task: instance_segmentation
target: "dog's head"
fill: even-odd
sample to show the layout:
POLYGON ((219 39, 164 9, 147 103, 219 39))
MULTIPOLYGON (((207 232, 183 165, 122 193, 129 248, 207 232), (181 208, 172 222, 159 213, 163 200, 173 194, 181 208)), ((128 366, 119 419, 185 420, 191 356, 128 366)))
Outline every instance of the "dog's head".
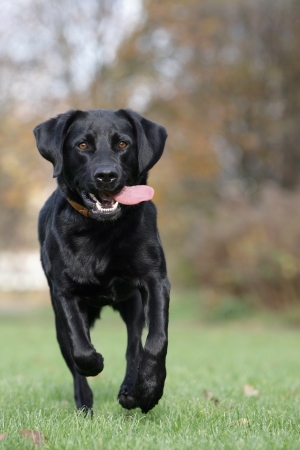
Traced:
POLYGON ((88 210, 91 217, 100 220, 114 219, 120 215, 123 207, 115 199, 125 186, 132 186, 145 184, 147 177, 147 173, 161 157, 167 136, 165 128, 143 117, 134 111, 121 109, 117 111, 103 110, 98 109, 87 111, 70 111, 40 124, 34 130, 38 149, 42 156, 54 165, 54 177, 58 177, 59 184, 64 187, 63 191, 75 201, 81 201, 88 210))

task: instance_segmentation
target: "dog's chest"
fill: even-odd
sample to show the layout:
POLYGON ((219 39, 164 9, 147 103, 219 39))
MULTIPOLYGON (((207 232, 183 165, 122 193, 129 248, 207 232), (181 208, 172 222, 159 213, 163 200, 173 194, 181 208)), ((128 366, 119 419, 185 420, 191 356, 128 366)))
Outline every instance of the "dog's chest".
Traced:
POLYGON ((72 289, 75 295, 85 299, 90 303, 101 306, 101 305, 110 304, 128 299, 137 289, 133 279, 127 276, 122 276, 112 272, 108 272, 101 276, 95 276, 95 274, 88 279, 88 278, 78 280, 78 277, 72 284, 72 289))
POLYGON ((132 280, 127 279, 115 278, 110 280, 110 284, 105 282, 109 280, 104 280, 97 285, 86 287, 81 286, 81 293, 80 297, 85 299, 89 303, 95 306, 111 305, 118 302, 126 300, 135 292, 137 288, 133 285, 132 280))
POLYGON ((87 252, 86 247, 84 252, 78 251, 69 260, 68 267, 65 272, 70 283, 68 283, 74 293, 88 299, 102 303, 108 303, 120 301, 127 299, 136 289, 136 275, 135 258, 120 248, 114 250, 113 246, 109 248, 94 248, 94 252, 87 252))

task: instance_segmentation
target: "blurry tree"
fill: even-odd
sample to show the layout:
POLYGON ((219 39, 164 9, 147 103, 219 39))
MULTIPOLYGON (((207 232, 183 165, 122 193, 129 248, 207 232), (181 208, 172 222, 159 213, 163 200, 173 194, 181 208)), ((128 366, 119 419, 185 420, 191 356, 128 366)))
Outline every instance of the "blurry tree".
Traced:
POLYGON ((297 81, 300 76, 300 62, 296 55, 300 42, 300 1, 265 0, 243 3, 228 15, 228 27, 231 31, 230 47, 223 49, 223 57, 226 63, 223 69, 223 75, 218 86, 220 98, 227 106, 227 113, 223 121, 223 131, 220 146, 229 147, 235 156, 237 174, 251 190, 268 179, 273 180, 281 186, 292 189, 299 185, 300 175, 300 151, 299 146, 300 130, 298 124, 299 117, 300 87, 297 81))
POLYGON ((100 103, 115 104, 126 103, 164 121, 170 131, 170 146, 177 180, 185 185, 187 192, 189 183, 194 188, 201 179, 211 179, 220 173, 226 180, 239 177, 250 191, 263 182, 271 179, 285 187, 294 188, 299 184, 300 154, 298 145, 300 130, 298 124, 300 89, 298 81, 300 74, 300 62, 296 55, 300 42, 300 0, 256 0, 249 2, 242 0, 213 1, 175 0, 145 2, 146 14, 139 28, 119 47, 116 59, 112 65, 99 72, 89 87, 94 95, 87 95, 88 102, 95 107, 100 103))
POLYGON ((61 108, 76 102, 76 97, 88 87, 94 75, 105 64, 109 64, 114 58, 117 47, 129 31, 127 26, 133 27, 139 16, 139 8, 131 8, 134 14, 129 18, 125 0, 72 0, 41 2, 37 0, 17 0, 13 3, 6 2, 3 8, 0 29, 0 71, 2 107, 7 104, 9 109, 26 119, 55 112, 61 108), (119 21, 120 17, 127 20, 127 25, 119 21))
POLYGON ((134 14, 129 19, 125 0, 85 0, 40 2, 36 0, 18 1, 12 3, 6 2, 2 9, 2 20, 0 26, 0 162, 0 202, 1 206, 0 227, 0 248, 17 248, 36 245, 36 219, 37 213, 47 195, 54 185, 49 164, 42 160, 36 149, 32 129, 39 122, 68 109, 79 107, 82 94, 89 84, 94 73, 97 73, 104 64, 108 64, 114 57, 117 46, 128 31, 125 26, 119 23, 118 17, 127 18, 132 28, 139 15, 139 8, 131 8, 134 14))
MULTIPOLYGON (((45 189, 44 174, 48 172, 43 171, 43 165, 38 164, 32 136, 33 121, 25 123, 17 119, 12 115, 2 114, 0 125, 0 146, 1 150, 0 165, 0 203, 1 207, 0 222, 0 249, 6 248, 15 249, 26 246, 31 247, 36 246, 37 238, 36 213, 38 199, 42 200, 45 189)), ((49 180, 51 180, 51 170, 48 171, 49 180)))

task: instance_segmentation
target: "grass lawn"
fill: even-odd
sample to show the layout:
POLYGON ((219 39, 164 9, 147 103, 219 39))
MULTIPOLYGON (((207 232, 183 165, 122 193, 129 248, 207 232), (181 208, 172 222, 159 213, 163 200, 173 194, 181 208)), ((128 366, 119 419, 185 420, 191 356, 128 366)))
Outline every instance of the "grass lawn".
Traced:
POLYGON ((158 406, 144 416, 139 410, 128 412, 119 406, 115 399, 125 371, 125 328, 116 313, 104 311, 102 321, 98 321, 92 335, 93 344, 105 357, 105 369, 101 375, 89 380, 94 393, 94 416, 92 420, 75 412, 74 407, 71 377, 60 354, 55 338, 52 313, 48 308, 14 316, 6 315, 0 317, 1 338, 0 391, 0 433, 7 433, 7 437, 0 443, 0 449, 34 448, 32 444, 21 436, 19 429, 37 430, 48 438, 44 445, 45 449, 200 449, 300 449, 300 334, 298 330, 276 325, 266 325, 253 321, 235 322, 204 325, 189 318, 181 320, 171 315, 170 334, 170 343, 167 362, 168 374, 164 395, 158 406), (247 384, 253 386, 248 393, 259 395, 246 396, 242 389, 247 384))

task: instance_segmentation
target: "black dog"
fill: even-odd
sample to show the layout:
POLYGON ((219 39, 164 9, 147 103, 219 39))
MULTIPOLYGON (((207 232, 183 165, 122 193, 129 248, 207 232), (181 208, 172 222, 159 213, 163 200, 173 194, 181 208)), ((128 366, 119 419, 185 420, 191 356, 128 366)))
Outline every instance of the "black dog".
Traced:
POLYGON ((41 246, 41 260, 49 284, 56 323, 57 337, 62 354, 74 378, 74 394, 77 408, 90 409, 93 404, 93 395, 85 376, 95 376, 103 370, 103 356, 96 351, 91 342, 89 329, 99 317, 102 306, 109 305, 119 311, 127 327, 128 339, 126 355, 127 365, 125 377, 118 395, 119 404, 128 409, 139 407, 145 413, 155 406, 162 396, 166 374, 167 333, 168 323, 169 289, 164 255, 156 224, 156 208, 149 199, 152 195, 150 187, 146 186, 147 172, 162 156, 167 134, 163 127, 130 110, 92 110, 88 111, 70 111, 40 124, 34 130, 38 149, 42 156, 53 164, 58 187, 42 208, 39 218, 39 238, 41 246), (148 331, 144 349, 141 342, 141 335, 146 320, 148 331))

